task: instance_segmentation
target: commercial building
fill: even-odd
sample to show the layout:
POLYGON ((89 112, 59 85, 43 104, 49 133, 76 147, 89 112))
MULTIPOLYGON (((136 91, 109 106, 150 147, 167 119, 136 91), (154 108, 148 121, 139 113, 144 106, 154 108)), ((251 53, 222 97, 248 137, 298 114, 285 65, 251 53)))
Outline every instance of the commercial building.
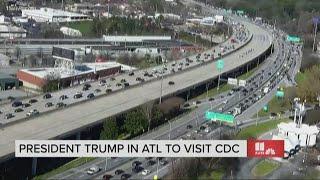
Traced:
POLYGON ((122 68, 122 64, 114 62, 106 62, 102 63, 88 63, 80 65, 75 66, 75 68, 70 72, 64 71, 59 68, 40 68, 26 69, 22 69, 17 72, 17 78, 23 82, 23 86, 32 89, 41 90, 47 83, 51 81, 58 80, 61 87, 68 87, 80 84, 86 81, 90 81, 116 74, 120 72, 122 68))
POLYGON ((166 42, 170 42, 172 41, 172 37, 170 36, 113 36, 103 35, 103 38, 105 42, 108 42, 115 45, 123 45, 127 46, 132 45, 144 45, 161 43, 166 42))
POLYGON ((38 22, 67 22, 82 21, 91 20, 91 18, 89 16, 82 14, 65 11, 56 9, 48 8, 41 8, 39 9, 23 9, 22 12, 22 17, 26 17, 30 19, 33 19, 38 22))
POLYGON ((21 28, 15 26, 9 25, 3 25, 5 24, 1 25, 0 23, 0 38, 7 38, 11 39, 18 38, 25 38, 27 34, 27 31, 21 28))
POLYGON ((8 75, 9 74, 0 73, 0 90, 5 90, 17 88, 19 87, 19 80, 15 77, 8 75))

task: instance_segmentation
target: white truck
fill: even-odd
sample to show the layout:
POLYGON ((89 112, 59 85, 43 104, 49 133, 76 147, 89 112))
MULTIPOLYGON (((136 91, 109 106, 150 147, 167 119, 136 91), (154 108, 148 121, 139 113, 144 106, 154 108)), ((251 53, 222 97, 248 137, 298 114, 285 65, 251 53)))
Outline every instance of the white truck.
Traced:
POLYGON ((237 115, 241 114, 241 108, 239 107, 235 107, 233 111, 233 116, 237 116, 237 115))

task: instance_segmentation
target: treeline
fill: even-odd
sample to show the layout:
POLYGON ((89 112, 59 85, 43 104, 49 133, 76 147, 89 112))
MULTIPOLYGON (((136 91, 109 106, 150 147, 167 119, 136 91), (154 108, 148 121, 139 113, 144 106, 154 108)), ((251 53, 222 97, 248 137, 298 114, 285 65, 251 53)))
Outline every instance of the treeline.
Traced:
POLYGON ((135 137, 152 129, 162 124, 184 112, 184 110, 180 109, 180 105, 185 101, 179 98, 172 98, 159 105, 152 101, 147 103, 128 112, 112 117, 106 119, 103 125, 103 128, 100 134, 100 139, 110 140, 119 139, 129 139, 135 137))
POLYGON ((300 97, 300 99, 305 100, 308 102, 317 102, 317 97, 320 96, 320 65, 315 65, 305 70, 303 74, 300 74, 300 78, 298 80, 298 84, 297 89, 296 87, 298 97, 300 97))

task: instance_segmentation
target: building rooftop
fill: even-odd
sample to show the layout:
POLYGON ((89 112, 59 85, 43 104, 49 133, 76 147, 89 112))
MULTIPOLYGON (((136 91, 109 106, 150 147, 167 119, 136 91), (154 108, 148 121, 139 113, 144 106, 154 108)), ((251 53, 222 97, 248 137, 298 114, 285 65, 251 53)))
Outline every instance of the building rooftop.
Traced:
POLYGON ((26 33, 26 30, 25 29, 14 26, 2 25, 0 23, 0 33, 26 33))
POLYGON ((294 132, 298 134, 309 134, 309 135, 313 134, 317 134, 319 133, 319 129, 314 125, 315 126, 310 126, 306 124, 301 124, 301 126, 299 129, 296 124, 297 123, 291 122, 287 123, 282 123, 278 124, 278 128, 281 129, 283 129, 287 131, 294 132))
POLYGON ((47 17, 58 16, 62 16, 73 17, 77 17, 81 16, 84 17, 88 17, 88 16, 83 14, 70 12, 57 9, 47 8, 42 8, 38 9, 25 9, 23 10, 24 12, 40 14, 43 16, 49 16, 47 17))
POLYGON ((51 75, 54 76, 61 78, 66 78, 70 77, 89 73, 93 72, 107 69, 115 67, 121 66, 122 69, 127 69, 130 67, 116 62, 102 62, 100 63, 86 63, 79 65, 75 66, 75 69, 72 71, 62 70, 58 68, 39 68, 23 69, 19 70, 28 73, 40 78, 44 78, 51 75))

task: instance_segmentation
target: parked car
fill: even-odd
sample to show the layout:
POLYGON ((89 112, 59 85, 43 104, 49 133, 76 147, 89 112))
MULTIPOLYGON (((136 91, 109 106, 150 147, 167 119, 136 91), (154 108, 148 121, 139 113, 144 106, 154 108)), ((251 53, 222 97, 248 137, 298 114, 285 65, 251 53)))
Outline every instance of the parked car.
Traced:
POLYGON ((27 117, 34 116, 39 114, 39 111, 35 109, 34 109, 30 111, 26 114, 27 117))
POLYGON ((44 99, 48 99, 52 98, 52 95, 49 93, 48 93, 44 95, 43 98, 44 99))
POLYGON ((169 85, 173 85, 176 84, 172 81, 169 81, 168 83, 169 85))

